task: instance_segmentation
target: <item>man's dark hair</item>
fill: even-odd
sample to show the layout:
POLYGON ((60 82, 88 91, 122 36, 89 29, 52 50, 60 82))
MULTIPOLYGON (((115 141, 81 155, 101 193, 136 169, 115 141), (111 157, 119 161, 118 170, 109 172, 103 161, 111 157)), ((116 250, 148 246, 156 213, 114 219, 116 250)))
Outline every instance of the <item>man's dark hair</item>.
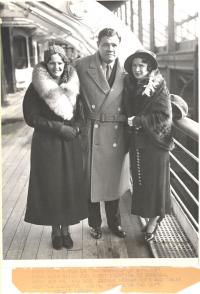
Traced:
POLYGON ((102 38, 106 36, 107 37, 111 37, 115 35, 117 35, 117 36, 119 40, 120 43, 121 41, 121 37, 118 32, 111 28, 105 28, 99 32, 98 37, 98 43, 100 42, 102 38))

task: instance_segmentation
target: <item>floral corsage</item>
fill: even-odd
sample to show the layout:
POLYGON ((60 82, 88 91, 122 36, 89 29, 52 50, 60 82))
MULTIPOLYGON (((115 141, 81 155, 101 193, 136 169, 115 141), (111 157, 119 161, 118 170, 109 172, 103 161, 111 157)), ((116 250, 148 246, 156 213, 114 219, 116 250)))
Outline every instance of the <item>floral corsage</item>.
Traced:
POLYGON ((149 78, 148 84, 147 84, 143 86, 145 88, 143 92, 142 91, 142 95, 147 95, 145 96, 150 97, 154 94, 156 90, 159 86, 163 80, 163 78, 158 69, 154 70, 150 73, 149 78))

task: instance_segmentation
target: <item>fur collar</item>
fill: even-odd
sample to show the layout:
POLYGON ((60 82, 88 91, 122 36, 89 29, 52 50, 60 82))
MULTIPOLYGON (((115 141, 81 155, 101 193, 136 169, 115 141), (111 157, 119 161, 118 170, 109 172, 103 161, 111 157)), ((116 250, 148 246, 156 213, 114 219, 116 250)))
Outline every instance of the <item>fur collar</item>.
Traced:
POLYGON ((159 88, 163 81, 163 78, 158 69, 157 69, 155 70, 154 70, 145 78, 141 80, 135 80, 136 86, 136 94, 139 95, 144 95, 150 98, 151 97, 154 95, 155 91, 159 88))
POLYGON ((142 91, 142 95, 146 95, 148 97, 154 96, 153 95, 160 85, 163 81, 163 78, 158 69, 155 70, 153 70, 150 74, 148 78, 148 83, 143 87, 145 88, 143 92, 142 91))
POLYGON ((153 70, 145 79, 139 80, 138 80, 131 74, 126 75, 124 82, 125 89, 130 93, 134 94, 134 96, 141 96, 139 95, 145 96, 149 98, 151 98, 154 94, 158 88, 160 88, 164 81, 164 80, 159 70, 157 69, 155 70, 153 70))
MULTIPOLYGON (((62 80, 61 84, 59 86, 57 83, 51 76, 47 70, 45 63, 41 62, 34 67, 32 78, 32 82, 34 87, 40 96, 54 113, 59 116, 65 120, 71 120, 73 116, 74 108, 75 108, 77 95, 79 94, 79 81, 78 76, 74 68, 71 73, 71 76, 67 79, 62 80)), ((64 72, 64 77, 68 76, 64 72)))

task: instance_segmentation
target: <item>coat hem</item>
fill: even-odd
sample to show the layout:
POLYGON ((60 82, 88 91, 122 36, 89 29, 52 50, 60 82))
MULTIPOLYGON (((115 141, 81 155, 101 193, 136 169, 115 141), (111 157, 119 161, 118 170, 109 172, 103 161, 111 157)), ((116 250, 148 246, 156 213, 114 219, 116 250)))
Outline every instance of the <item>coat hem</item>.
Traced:
POLYGON ((116 196, 114 197, 104 198, 105 196, 101 198, 102 197, 98 197, 98 200, 94 199, 91 198, 91 201, 92 203, 103 202, 118 200, 129 193, 131 194, 131 189, 129 189, 122 194, 117 197, 116 196))
POLYGON ((24 221, 28 223, 30 223, 36 225, 48 226, 59 225, 74 225, 79 223, 83 220, 89 217, 88 216, 88 215, 84 216, 81 217, 77 219, 79 220, 68 221, 64 222, 66 221, 51 221, 53 222, 46 221, 42 221, 36 220, 29 218, 25 218, 24 221))

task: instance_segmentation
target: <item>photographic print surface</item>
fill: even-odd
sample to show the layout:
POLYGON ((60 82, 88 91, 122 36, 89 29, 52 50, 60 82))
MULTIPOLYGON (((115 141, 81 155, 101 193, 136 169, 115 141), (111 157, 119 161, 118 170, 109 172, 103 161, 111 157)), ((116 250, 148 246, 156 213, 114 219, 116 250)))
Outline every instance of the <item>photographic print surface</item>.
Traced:
MULTIPOLYGON (((3 289, 6 293, 10 288, 12 293, 24 292, 67 293, 101 293, 146 292, 175 293, 194 285, 198 287, 199 277, 199 239, 198 140, 198 9, 196 1, 162 0, 143 0, 111 1, 76 0, 72 1, 30 1, 0 1, 1 35, 1 144, 2 200, 2 230, 1 239, 2 255, 3 289), (143 137, 130 135, 126 137, 124 129, 128 127, 128 116, 135 116, 136 108, 131 112, 131 105, 124 111, 124 79, 128 73, 124 61, 137 50, 147 50, 155 53, 159 71, 166 83, 171 98, 173 125, 172 129, 174 148, 166 152, 171 156, 168 160, 169 168, 171 214, 163 213, 167 205, 154 200, 157 206, 162 207, 163 218, 148 241, 146 230, 154 205, 145 201, 144 193, 150 196, 158 185, 161 191, 166 183, 160 182, 165 169, 157 165, 158 153, 152 151, 151 143, 143 137), (49 68, 44 63, 44 56, 50 46, 61 46, 67 58, 67 66, 77 69, 77 90, 73 79, 59 81, 57 85, 48 73, 49 68), (113 53, 115 49, 105 49, 111 51, 107 56, 116 54, 118 62, 113 75, 113 84, 109 85, 104 75, 104 64, 100 56, 108 44, 98 38, 98 33, 105 28, 112 28, 121 36, 117 52, 113 53), (82 182, 89 186, 87 197, 99 197, 99 206, 94 214, 95 221, 100 216, 101 237, 95 239, 91 232, 91 227, 84 198, 84 188, 80 187, 82 182), (66 245, 57 250, 53 244, 52 226, 68 227, 73 243, 72 247, 66 245), (80 119, 75 125, 79 143, 69 142, 69 128, 61 131, 61 123, 74 128, 73 122, 61 115, 68 115, 71 108, 75 114, 80 119), (40 196, 41 190, 36 188, 37 199, 42 198, 41 202, 27 202, 28 196, 33 190, 30 179, 34 164, 34 181, 42 184, 42 191, 52 196, 40 196), (119 209, 116 217, 121 230, 126 234, 125 238, 108 221, 116 207, 107 204, 111 200, 119 200, 119 209), (65 101, 62 105, 53 100, 58 87, 58 101, 73 94, 81 99, 80 106, 71 100, 65 113, 65 101), (25 221, 28 204, 39 213, 34 221, 25 221), (27 111, 27 118, 24 112, 24 100, 30 85, 34 85, 27 111), (84 180, 80 180, 81 152, 83 152, 84 180), (52 223, 54 213, 57 209, 61 221, 52 223), (61 202, 59 194, 62 189, 66 192, 66 201, 61 202), (74 189, 77 196, 68 201, 68 193, 74 189), (39 106, 31 101, 41 99, 41 110, 35 110, 39 106), (34 111, 40 116, 44 112, 46 117, 36 121, 34 111), (134 213, 140 206, 145 209, 145 214, 134 213), (52 101, 44 100, 48 94, 52 101), (140 187, 141 180, 147 189, 140 187), (61 218, 66 204, 66 214, 61 218), (42 71, 47 74, 47 81, 42 73, 42 71), (131 154, 133 147, 137 151, 131 154), (183 99, 177 102, 176 97, 183 99), (80 143, 80 151, 76 145, 80 143)), ((142 124, 149 139, 151 120, 142 119, 142 124)), ((146 97, 149 104, 154 96, 146 97)), ((62 64, 63 60, 60 52, 56 52, 59 56, 62 64)), ((61 233, 63 242, 65 229, 61 233)), ((156 90, 156 83, 150 85, 156 90)))

